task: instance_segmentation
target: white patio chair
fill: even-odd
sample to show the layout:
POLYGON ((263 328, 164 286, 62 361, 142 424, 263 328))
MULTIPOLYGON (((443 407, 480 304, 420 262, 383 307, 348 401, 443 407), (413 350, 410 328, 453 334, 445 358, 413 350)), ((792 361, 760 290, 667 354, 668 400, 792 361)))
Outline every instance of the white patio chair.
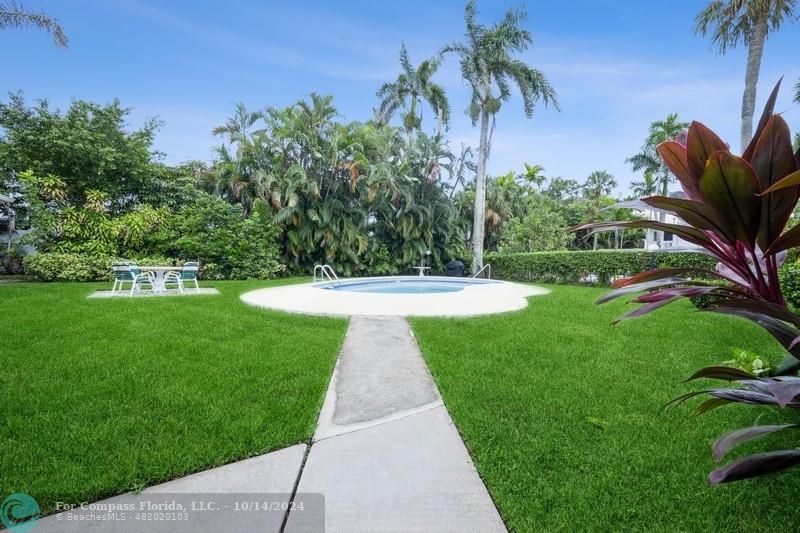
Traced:
POLYGON ((199 262, 185 262, 180 271, 173 271, 167 272, 164 276, 164 283, 177 283, 179 292, 183 295, 186 282, 194 282, 196 290, 199 290, 198 276, 199 268, 199 262))
POLYGON ((150 286, 149 292, 154 292, 155 281, 153 273, 148 271, 143 272, 134 264, 129 265, 129 270, 133 280, 129 295, 132 297, 138 287, 141 293, 141 286, 146 284, 150 286))
POLYGON ((129 263, 121 262, 114 262, 111 267, 114 278, 111 293, 112 291, 112 296, 116 293, 124 290, 123 283, 130 283, 132 286, 134 282, 134 277, 131 271, 131 266, 129 263))

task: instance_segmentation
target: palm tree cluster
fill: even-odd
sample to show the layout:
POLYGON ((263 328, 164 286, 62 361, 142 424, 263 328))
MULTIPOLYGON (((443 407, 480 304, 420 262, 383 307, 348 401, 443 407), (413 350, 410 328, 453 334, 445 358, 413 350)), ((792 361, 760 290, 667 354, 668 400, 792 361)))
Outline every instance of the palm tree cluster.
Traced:
POLYGON ((241 204, 247 213, 258 208, 269 209, 282 232, 281 240, 286 261, 299 270, 307 270, 319 263, 328 263, 344 274, 405 272, 428 256, 433 267, 440 267, 451 258, 463 256, 463 228, 451 198, 455 184, 468 179, 469 165, 451 152, 438 136, 430 137, 419 131, 405 131, 407 137, 403 143, 403 131, 378 122, 340 122, 331 96, 313 95, 285 109, 270 108, 262 111, 249 111, 242 105, 237 106, 235 116, 214 131, 226 141, 218 150, 219 160, 207 175, 207 187, 232 202, 241 204))

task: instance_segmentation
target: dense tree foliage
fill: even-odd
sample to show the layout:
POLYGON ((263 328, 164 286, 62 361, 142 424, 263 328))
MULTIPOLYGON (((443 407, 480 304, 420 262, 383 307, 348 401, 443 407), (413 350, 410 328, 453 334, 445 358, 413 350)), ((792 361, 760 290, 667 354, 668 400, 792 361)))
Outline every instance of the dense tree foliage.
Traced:
POLYGON ((345 274, 372 272, 406 272, 429 254, 432 266, 440 268, 446 261, 464 256, 464 228, 450 199, 454 185, 468 178, 469 165, 458 164, 459 159, 438 136, 431 138, 422 132, 405 130, 409 142, 402 142, 402 130, 378 123, 340 122, 331 97, 312 94, 309 100, 302 100, 285 109, 270 108, 262 112, 249 112, 240 106, 228 127, 217 129, 226 141, 220 149, 221 161, 212 171, 217 178, 216 189, 222 196, 246 206, 259 199, 265 202, 282 231, 282 246, 287 263, 306 272, 319 263, 327 263, 345 274))

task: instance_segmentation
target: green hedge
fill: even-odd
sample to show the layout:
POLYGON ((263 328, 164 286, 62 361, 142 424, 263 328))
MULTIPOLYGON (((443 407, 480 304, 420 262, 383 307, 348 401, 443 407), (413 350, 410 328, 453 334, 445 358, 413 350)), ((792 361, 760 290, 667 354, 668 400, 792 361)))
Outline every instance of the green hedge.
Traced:
POLYGON ((783 294, 788 304, 796 309, 800 309, 800 260, 793 262, 788 262, 783 265, 779 273, 779 277, 783 294))
MULTIPOLYGON (((102 256, 53 252, 51 253, 34 253, 25 257, 23 261, 25 273, 41 281, 112 281, 112 276, 111 266, 113 262, 127 260, 108 256, 102 256)), ((172 260, 161 257, 136 258, 138 264, 172 264, 172 260)))
POLYGON ((607 283, 612 277, 630 275, 657 267, 696 267, 713 269, 716 263, 711 257, 698 252, 652 252, 641 250, 602 250, 598 251, 575 251, 520 253, 488 253, 483 260, 492 265, 492 276, 501 279, 516 281, 540 281, 558 283, 571 283, 588 282, 607 283))

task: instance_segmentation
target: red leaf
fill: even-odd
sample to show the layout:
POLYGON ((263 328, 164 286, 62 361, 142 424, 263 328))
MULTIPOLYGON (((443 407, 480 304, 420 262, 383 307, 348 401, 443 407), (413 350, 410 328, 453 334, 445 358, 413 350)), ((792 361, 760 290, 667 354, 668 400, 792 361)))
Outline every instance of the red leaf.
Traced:
POLYGON ((693 227, 679 224, 662 223, 657 221, 643 220, 637 220, 633 221, 599 222, 583 224, 570 228, 571 232, 586 229, 608 230, 619 229, 628 229, 645 228, 672 233, 687 241, 698 245, 708 249, 713 249, 714 245, 710 238, 703 232, 693 227))
POLYGON ((800 450, 783 450, 751 455, 730 463, 724 467, 712 471, 707 480, 712 484, 719 484, 769 474, 776 473, 800 464, 800 450))
POLYGON ((795 187, 800 184, 800 171, 796 171, 784 177, 762 192, 761 195, 769 194, 779 190, 784 189, 791 187, 795 187))
POLYGON ((741 157, 747 161, 751 161, 757 144, 769 120, 773 115, 775 105, 783 77, 781 77, 773 89, 766 103, 755 132, 753 137, 741 157))
POLYGON ((788 428, 797 428, 798 426, 794 424, 784 424, 780 425, 768 425, 748 427, 731 432, 725 435, 716 441, 713 447, 712 455, 715 461, 719 461, 729 450, 738 445, 788 428))
POLYGON ((612 287, 617 288, 622 288, 631 285, 661 279, 668 278, 690 273, 699 273, 716 277, 716 273, 706 269, 686 267, 682 268, 672 268, 654 269, 643 272, 630 277, 618 280, 612 283, 612 287))
POLYGON ((718 151, 729 151, 729 146, 711 130, 701 123, 697 122, 692 122, 688 131, 687 144, 687 163, 691 174, 699 179, 703 174, 708 160, 712 154, 718 151))
MULTIPOLYGON (((673 212, 677 216, 684 220, 688 224, 695 229, 712 231, 725 239, 732 245, 736 242, 736 233, 728 218, 718 209, 714 206, 703 202, 662 196, 653 196, 642 199, 644 202, 653 207, 673 212)), ((713 249, 713 245, 708 248, 713 249)))
POLYGON ((688 198, 695 200, 700 200, 700 195, 698 185, 701 174, 693 175, 688 166, 687 152, 687 148, 678 142, 674 141, 667 141, 658 145, 657 149, 664 163, 677 178, 688 198))
POLYGON ((773 254, 799 246, 800 246, 800 225, 798 225, 785 232, 773 242, 768 249, 768 253, 773 254))
POLYGON ((646 304, 628 313, 613 321, 612 323, 616 324, 622 321, 640 317, 666 305, 680 298, 679 296, 674 296, 671 298, 646 304))
POLYGON ((702 378, 715 379, 730 381, 757 379, 755 376, 743 370, 736 368, 724 366, 711 366, 709 367, 705 367, 697 371, 684 381, 686 382, 702 378))
POLYGON ((701 296, 717 289, 717 287, 709 286, 702 286, 698 287, 688 287, 666 288, 646 293, 637 297, 634 301, 638 303, 653 303, 677 297, 690 297, 701 296))
POLYGON ((728 221, 728 227, 732 228, 737 240, 748 247, 753 245, 759 230, 761 201, 756 195, 759 191, 758 179, 752 167, 744 160, 725 151, 718 151, 711 156, 700 181, 700 191, 706 203, 718 209, 728 221))
MULTIPOLYGON (((788 125, 780 115, 773 115, 768 121, 756 146, 751 161, 753 167, 760 181, 760 190, 767 190, 771 186, 797 170, 796 164, 792 148, 791 132, 788 125)), ((758 243, 762 250, 769 248, 773 241, 779 237, 790 217, 797 200, 797 187, 790 189, 782 189, 767 195, 763 195, 761 199, 761 221, 758 236, 758 243)))

